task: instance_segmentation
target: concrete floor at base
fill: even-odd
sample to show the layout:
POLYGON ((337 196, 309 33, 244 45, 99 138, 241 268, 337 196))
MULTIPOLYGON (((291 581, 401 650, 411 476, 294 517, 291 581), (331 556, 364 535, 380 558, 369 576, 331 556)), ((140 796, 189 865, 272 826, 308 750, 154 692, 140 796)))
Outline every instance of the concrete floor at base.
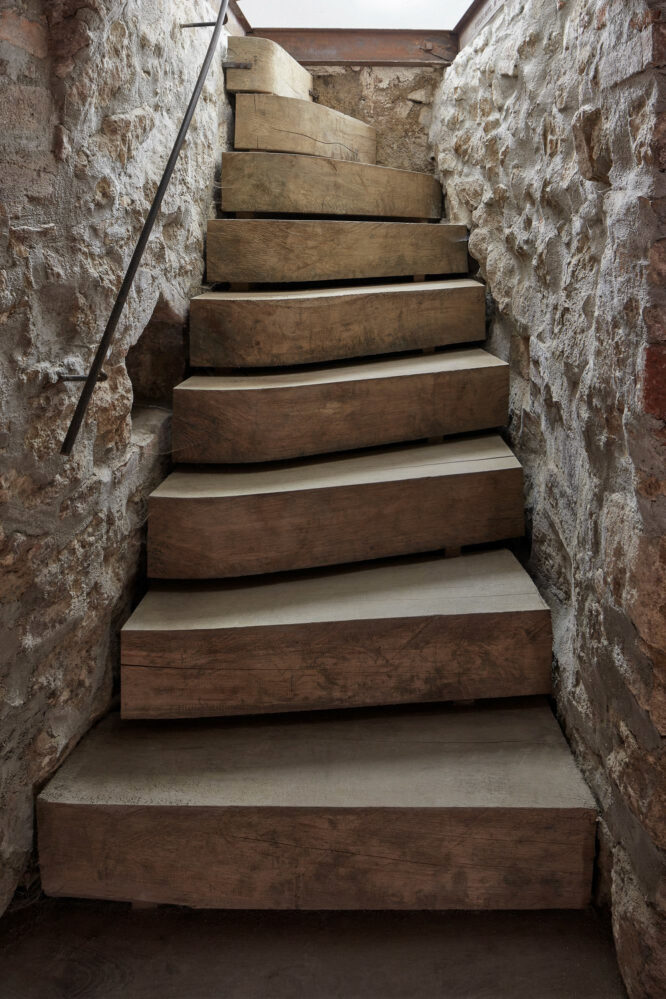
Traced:
POLYGON ((625 996, 607 929, 595 912, 413 913, 291 913, 196 911, 165 907, 138 911, 124 904, 48 900, 6 915, 0 922, 0 999, 302 999, 621 999, 625 996))

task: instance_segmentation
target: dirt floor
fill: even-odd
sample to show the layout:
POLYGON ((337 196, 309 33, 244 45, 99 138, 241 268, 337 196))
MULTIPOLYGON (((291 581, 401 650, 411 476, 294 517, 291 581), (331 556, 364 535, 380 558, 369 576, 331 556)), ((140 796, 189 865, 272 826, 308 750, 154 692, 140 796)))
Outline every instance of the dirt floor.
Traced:
POLYGON ((624 999, 608 929, 594 912, 478 913, 279 913, 196 911, 165 907, 135 911, 125 904, 46 900, 8 914, 0 922, 0 999, 322 999, 624 999))

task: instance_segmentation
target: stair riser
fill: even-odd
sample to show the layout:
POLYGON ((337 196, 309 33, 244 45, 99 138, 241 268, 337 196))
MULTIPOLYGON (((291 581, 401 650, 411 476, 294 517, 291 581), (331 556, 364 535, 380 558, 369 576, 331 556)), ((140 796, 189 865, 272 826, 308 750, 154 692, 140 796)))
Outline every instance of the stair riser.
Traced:
POLYGON ((252 94, 239 94, 236 99, 234 147, 238 150, 259 150, 321 156, 333 159, 372 164, 376 163, 376 133, 373 127, 322 105, 272 95, 252 94))
POLYGON ((122 716, 129 719, 186 718, 379 705, 548 694, 551 690, 551 632, 549 611, 538 611, 420 617, 397 620, 329 622, 293 626, 189 631, 127 631, 122 634, 122 716))
POLYGON ((595 813, 589 809, 482 808, 281 808, 106 805, 102 807, 39 802, 40 860, 43 886, 47 894, 185 905, 201 908, 276 909, 420 909, 517 909, 582 908, 589 902, 594 846, 595 813))
POLYGON ((179 462, 211 463, 256 462, 294 458, 494 428, 505 424, 508 416, 509 367, 494 366, 480 369, 333 383, 280 389, 224 391, 178 388, 174 393, 173 452, 179 462))
POLYGON ((350 222, 264 219, 221 219, 208 222, 207 279, 212 282, 287 283, 421 275, 466 274, 468 269, 467 250, 467 232, 463 226, 420 223, 350 222))
POLYGON ((149 502, 148 545, 148 574, 157 578, 196 579, 219 578, 335 564, 484 543, 520 536, 524 530, 522 469, 511 468, 505 470, 291 492, 216 498, 174 498, 153 496, 149 502))
POLYGON ((315 156, 256 152, 223 153, 221 184, 221 206, 223 211, 280 214, 326 215, 427 219, 440 219, 442 214, 442 192, 438 181, 431 175, 378 167, 369 164, 334 161, 315 156))
POLYGON ((482 285, 459 288, 428 290, 427 284, 414 291, 368 292, 363 290, 343 295, 285 299, 226 299, 195 298, 191 303, 190 326, 190 359, 193 366, 218 367, 284 366, 393 353, 483 340, 485 336, 485 291, 482 285))

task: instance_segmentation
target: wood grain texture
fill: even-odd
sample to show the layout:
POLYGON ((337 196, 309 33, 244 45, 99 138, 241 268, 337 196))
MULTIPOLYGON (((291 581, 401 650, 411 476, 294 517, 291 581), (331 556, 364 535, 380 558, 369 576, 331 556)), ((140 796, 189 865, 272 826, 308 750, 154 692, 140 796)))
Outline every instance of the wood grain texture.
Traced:
POLYGON ((239 94, 236 98, 234 147, 238 150, 256 150, 305 154, 369 164, 376 164, 376 130, 371 125, 325 106, 302 100, 265 94, 239 94))
POLYGON ((195 470, 172 473, 150 497, 148 524, 148 574, 157 578, 208 579, 334 564, 483 543, 519 536, 524 532, 522 469, 501 438, 491 435, 467 440, 350 457, 317 459, 274 468, 208 472, 195 470))
POLYGON ((173 395, 172 452, 177 461, 189 463, 264 462, 495 428, 505 424, 508 416, 509 365, 479 348, 428 355, 274 375, 194 376, 177 386, 173 395))
POLYGON ((266 93, 291 98, 312 100, 313 79, 311 74, 278 44, 271 40, 254 36, 229 36, 227 59, 234 62, 251 63, 251 68, 247 70, 230 69, 225 72, 226 89, 230 92, 266 93))
POLYGON ((440 219, 442 214, 442 193, 440 183, 431 175, 362 163, 285 153, 259 152, 226 152, 222 154, 221 205, 223 211, 315 215, 342 215, 395 218, 440 219))
POLYGON ((592 800, 546 703, 512 707, 406 712, 341 719, 282 720, 258 719, 245 723, 119 728, 116 717, 106 721, 84 740, 40 796, 38 805, 39 849, 43 885, 48 894, 182 904, 198 907, 299 909, 579 908, 589 902, 593 859, 595 814, 592 800))
POLYGON ((283 47, 302 63, 310 65, 435 65, 442 67, 453 61, 458 53, 458 40, 455 32, 442 30, 430 31, 409 29, 272 28, 253 28, 256 35, 272 39, 283 47))
POLYGON ((390 353, 481 340, 485 339, 485 287, 477 281, 454 280, 409 285, 402 284, 276 292, 212 292, 198 296, 191 301, 190 322, 190 361, 193 366, 219 367, 245 367, 301 364, 390 353))
POLYGON ((432 701, 476 699, 550 693, 551 685, 551 632, 549 612, 528 575, 509 551, 491 551, 450 560, 440 558, 390 565, 374 565, 250 585, 239 583, 151 589, 121 633, 122 715, 126 718, 181 718, 432 701))
POLYGON ((419 273, 430 275, 465 274, 468 270, 467 247, 467 231, 464 226, 447 224, 351 221, 254 219, 222 219, 208 221, 207 278, 212 282, 298 283, 303 282, 404 276, 419 273))

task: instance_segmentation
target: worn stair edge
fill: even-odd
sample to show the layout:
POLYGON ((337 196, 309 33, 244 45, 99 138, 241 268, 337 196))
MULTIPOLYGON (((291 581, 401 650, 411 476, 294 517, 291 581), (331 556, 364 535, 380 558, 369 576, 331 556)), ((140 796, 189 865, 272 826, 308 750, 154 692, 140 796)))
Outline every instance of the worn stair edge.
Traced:
POLYGON ((595 832, 595 806, 548 706, 540 701, 510 705, 377 713, 345 718, 255 718, 248 722, 186 723, 143 726, 107 719, 85 738, 38 797, 39 857, 46 894, 243 909, 535 909, 584 907, 590 899, 595 832))
POLYGON ((356 287, 264 292, 208 292, 191 300, 190 323, 190 362, 193 366, 220 367, 284 366, 355 358, 485 340, 485 286, 475 280, 449 280, 356 287))
POLYGON ((463 275, 468 271, 467 231, 464 226, 445 223, 440 224, 372 221, 280 219, 217 219, 208 221, 207 254, 207 279, 212 282, 291 283, 421 275, 463 275))
POLYGON ((549 693, 551 689, 552 634, 549 611, 526 572, 508 551, 502 550, 447 559, 439 558, 389 565, 372 565, 287 579, 273 578, 251 585, 240 583, 151 589, 124 627, 121 634, 121 710, 124 718, 183 718, 431 701, 478 699, 549 693))
POLYGON ((245 463, 289 459, 496 428, 507 423, 509 398, 509 365, 485 351, 472 348, 425 356, 373 361, 286 373, 260 375, 192 376, 175 388, 173 395, 173 456, 184 463, 245 463))
POLYGON ((363 163, 357 163, 314 156, 269 152, 226 152, 222 154, 221 205, 223 211, 280 214, 326 215, 427 219, 440 219, 442 214, 442 189, 434 175, 363 163))
POLYGON ((478 544, 520 536, 524 530, 522 467, 498 435, 491 434, 433 445, 422 445, 347 456, 310 459, 267 468, 263 466, 211 471, 196 468, 174 471, 149 498, 148 536, 148 574, 157 578, 221 578, 336 564, 478 544))
POLYGON ((293 153, 317 156, 360 163, 375 164, 377 141, 375 128, 358 119, 321 105, 294 98, 252 93, 236 95, 234 149, 293 153))
POLYGON ((226 89, 230 92, 245 92, 274 94, 278 96, 308 100, 312 101, 313 80, 312 75, 285 50, 273 41, 254 36, 229 36, 227 57, 230 62, 251 63, 251 69, 227 69, 225 75, 226 89))

